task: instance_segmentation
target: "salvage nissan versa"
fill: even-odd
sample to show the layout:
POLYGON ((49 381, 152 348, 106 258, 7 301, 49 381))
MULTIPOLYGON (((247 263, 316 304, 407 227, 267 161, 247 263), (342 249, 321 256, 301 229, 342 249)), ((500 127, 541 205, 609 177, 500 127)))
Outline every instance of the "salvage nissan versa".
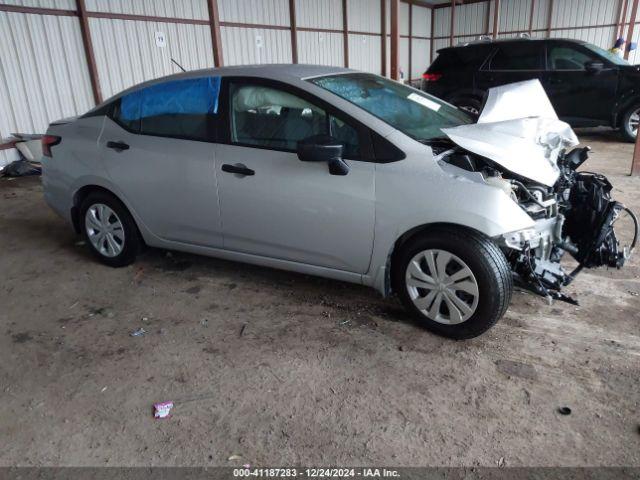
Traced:
POLYGON ((81 117, 53 122, 46 135, 43 177, 45 197, 50 206, 72 224, 98 259, 115 268, 132 263, 142 245, 185 251, 371 285, 385 295, 395 293, 425 327, 441 335, 458 339, 475 337, 493 326, 509 307, 514 281, 545 297, 571 300, 560 292, 582 267, 622 266, 636 242, 621 247, 612 225, 626 207, 610 198, 611 184, 601 175, 575 171, 587 158, 588 149, 565 150, 578 144, 573 131, 557 117, 537 80, 493 89, 477 124, 461 111, 425 93, 378 76, 341 68, 295 65, 214 68, 151 81, 122 92, 81 117), (559 264, 566 251, 578 261, 578 268, 567 275, 559 264))

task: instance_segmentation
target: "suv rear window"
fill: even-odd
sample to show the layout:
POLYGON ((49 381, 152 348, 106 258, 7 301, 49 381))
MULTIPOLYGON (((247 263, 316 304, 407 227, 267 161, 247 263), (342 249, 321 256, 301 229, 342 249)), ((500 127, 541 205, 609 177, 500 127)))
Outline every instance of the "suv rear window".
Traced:
POLYGON ((465 46, 442 50, 429 69, 429 71, 444 71, 469 66, 479 66, 486 58, 489 52, 487 46, 465 46))
POLYGON ((500 45, 494 55, 491 59, 489 65, 489 70, 543 70, 543 64, 541 50, 535 43, 517 43, 515 44, 508 44, 500 45))

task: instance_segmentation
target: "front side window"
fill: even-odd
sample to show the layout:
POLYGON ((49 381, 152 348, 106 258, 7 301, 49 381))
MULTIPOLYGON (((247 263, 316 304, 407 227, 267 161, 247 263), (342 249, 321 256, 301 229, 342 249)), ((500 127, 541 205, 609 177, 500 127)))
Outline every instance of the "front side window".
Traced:
POLYGON ((521 43, 500 45, 490 61, 489 69, 493 71, 512 71, 535 70, 543 70, 542 66, 541 49, 537 46, 535 42, 530 43, 521 43))
POLYGON ((124 127, 137 133, 148 135, 207 141, 214 141, 220 88, 220 77, 204 77, 202 78, 168 81, 135 91, 122 97, 116 105, 114 120, 124 127))
POLYGON ((585 63, 595 60, 595 56, 590 55, 585 52, 570 47, 560 46, 555 46, 548 49, 548 58, 549 68, 552 70, 585 70, 585 63))
POLYGON ((300 140, 316 135, 329 135, 341 142, 344 146, 344 157, 349 158, 358 158, 360 149, 358 132, 354 127, 304 99, 283 90, 260 85, 246 84, 230 84, 230 127, 232 143, 250 146, 256 146, 278 150, 295 151, 300 140))
POLYGON ((423 141, 445 136, 441 129, 472 123, 472 119, 468 115, 452 106, 436 98, 391 80, 373 74, 353 73, 312 78, 309 81, 352 103, 416 140, 423 141))

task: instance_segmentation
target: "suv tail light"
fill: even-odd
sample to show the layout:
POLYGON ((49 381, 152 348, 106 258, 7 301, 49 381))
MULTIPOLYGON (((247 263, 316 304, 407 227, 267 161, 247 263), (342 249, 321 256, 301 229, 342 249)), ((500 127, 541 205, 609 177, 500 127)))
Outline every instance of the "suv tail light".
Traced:
POLYGON ((51 147, 57 145, 61 142, 61 137, 57 136, 49 135, 44 135, 41 139, 42 145, 42 149, 43 155, 48 157, 52 157, 51 147))
POLYGON ((438 81, 443 75, 440 73, 424 73, 422 76, 422 78, 426 81, 438 81))

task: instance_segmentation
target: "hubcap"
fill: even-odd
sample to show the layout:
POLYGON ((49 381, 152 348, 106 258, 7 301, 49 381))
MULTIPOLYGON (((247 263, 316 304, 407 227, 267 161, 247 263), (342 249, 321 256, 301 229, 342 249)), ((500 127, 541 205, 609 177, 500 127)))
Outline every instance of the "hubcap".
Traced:
POLYGON ((87 211, 85 217, 85 226, 88 238, 97 251, 101 254, 107 257, 114 257, 120 254, 124 247, 125 236, 122 224, 119 218, 111 208, 103 204, 93 204, 87 211))
POLYGON ((630 115, 628 123, 629 131, 635 136, 637 136, 638 131, 638 127, 640 124, 640 109, 637 109, 630 115))
POLYGON ((443 324, 459 324, 469 319, 477 309, 479 296, 478 284, 473 273, 466 263, 456 256, 446 251, 437 249, 429 249, 416 254, 411 260, 408 265, 405 278, 407 291, 413 303, 424 315, 430 319, 443 324))

